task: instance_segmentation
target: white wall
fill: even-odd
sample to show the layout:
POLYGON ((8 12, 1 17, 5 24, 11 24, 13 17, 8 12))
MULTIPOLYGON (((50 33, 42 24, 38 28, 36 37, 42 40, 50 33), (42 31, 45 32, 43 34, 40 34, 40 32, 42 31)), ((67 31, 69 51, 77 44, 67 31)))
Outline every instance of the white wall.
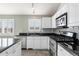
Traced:
POLYGON ((67 7, 68 3, 62 3, 55 14, 56 16, 55 15, 56 18, 63 14, 63 13, 68 12, 68 5, 67 7))
POLYGON ((2 18, 5 19, 6 18, 7 19, 14 18, 15 20, 15 32, 14 30, 15 35, 16 35, 21 32, 27 32, 27 30, 28 26, 27 28, 28 24, 27 26, 28 19, 27 18, 29 17, 22 15, 15 15, 17 16, 9 15, 5 16, 7 15, 0 15, 1 20, 2 18))
MULTIPOLYGON (((72 20, 69 19, 70 15, 69 15, 69 12, 67 8, 69 8, 69 7, 64 7, 65 6, 69 4, 61 4, 61 6, 59 8, 56 14, 55 18, 62 14, 63 13, 68 11, 68 25, 69 25, 69 21, 71 21, 72 22, 73 19, 75 20, 78 20, 79 18, 76 19, 76 18, 74 18, 72 17, 72 20), (64 8, 63 7, 64 7, 64 8)), ((59 31, 71 31, 71 32, 74 32, 77 33, 77 38, 79 39, 79 26, 71 26, 69 28, 63 28, 63 29, 53 29, 53 31, 54 33, 59 33, 59 31)), ((75 15, 78 14, 77 13, 75 15)), ((76 7, 77 7, 77 6, 76 7)), ((75 12, 76 12, 76 11, 75 12)), ((72 13, 71 13, 72 14, 72 13)), ((74 15, 74 14, 73 15, 74 15)), ((79 16, 78 16, 79 17, 79 16)), ((75 24, 75 23, 74 24, 75 24)))
POLYGON ((44 16, 36 16, 24 15, 0 15, 0 18, 8 18, 6 19, 10 18, 8 19, 13 18, 15 19, 15 32, 14 30, 15 35, 17 35, 22 32, 23 33, 27 33, 28 31, 28 20, 31 18, 40 18, 44 16))
POLYGON ((27 27, 28 29, 27 25, 28 26, 27 24, 28 20, 26 16, 20 16, 22 15, 18 16, 15 16, 15 34, 17 34, 21 32, 27 32, 27 27))

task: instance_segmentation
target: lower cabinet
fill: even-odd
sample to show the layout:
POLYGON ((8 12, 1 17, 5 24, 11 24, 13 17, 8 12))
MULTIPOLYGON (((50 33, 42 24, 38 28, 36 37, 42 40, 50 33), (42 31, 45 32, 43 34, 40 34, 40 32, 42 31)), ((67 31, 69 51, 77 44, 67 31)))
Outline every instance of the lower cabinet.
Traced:
POLYGON ((41 41, 40 43, 40 37, 33 37, 34 39, 32 40, 34 40, 33 44, 34 42, 33 46, 34 44, 34 49, 40 49, 41 48, 40 45, 41 41))
POLYGON ((33 46, 33 40, 34 38, 28 36, 27 39, 27 49, 31 48, 35 48, 33 46))
POLYGON ((48 49, 49 47, 49 37, 45 36, 43 37, 39 37, 41 38, 40 41, 41 45, 40 43, 41 46, 39 47, 42 49, 48 49))
POLYGON ((34 49, 48 49, 49 47, 49 37, 45 36, 27 36, 27 49, 31 48, 34 49))
POLYGON ((0 56, 21 56, 21 42, 19 42, 17 43, 6 50, 1 53, 0 52, 0 56))
POLYGON ((71 54, 67 51, 59 44, 58 45, 58 56, 74 56, 71 54))

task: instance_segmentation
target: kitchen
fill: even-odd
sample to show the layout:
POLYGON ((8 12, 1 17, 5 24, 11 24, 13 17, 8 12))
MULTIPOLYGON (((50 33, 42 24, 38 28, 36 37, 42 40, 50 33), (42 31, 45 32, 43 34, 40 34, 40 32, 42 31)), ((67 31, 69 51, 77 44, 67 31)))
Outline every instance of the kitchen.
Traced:
POLYGON ((79 3, 2 3, 4 4, 0 4, 0 56, 78 56, 79 54, 79 43, 78 45, 79 39, 79 32, 78 34, 79 28, 79 15, 78 17, 79 13, 78 14, 79 7, 79 3), (9 10, 11 11, 6 11, 9 10))

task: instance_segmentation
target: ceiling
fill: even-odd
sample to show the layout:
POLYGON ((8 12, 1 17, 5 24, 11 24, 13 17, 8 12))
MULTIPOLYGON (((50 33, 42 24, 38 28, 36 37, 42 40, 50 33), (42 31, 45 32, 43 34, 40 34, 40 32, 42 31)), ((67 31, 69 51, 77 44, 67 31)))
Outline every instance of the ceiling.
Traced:
POLYGON ((60 4, 59 3, 0 3, 0 15, 53 15, 56 11, 60 4), (36 11, 33 13, 33 8, 34 8, 34 11, 36 11), (32 5, 32 4, 34 4, 32 5), (32 7, 34 7, 32 8, 32 7))

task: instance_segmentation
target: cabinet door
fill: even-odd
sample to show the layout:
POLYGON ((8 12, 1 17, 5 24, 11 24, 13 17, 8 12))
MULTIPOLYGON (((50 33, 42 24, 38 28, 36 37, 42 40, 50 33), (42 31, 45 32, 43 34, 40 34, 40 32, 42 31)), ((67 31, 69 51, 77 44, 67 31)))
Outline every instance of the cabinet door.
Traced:
POLYGON ((34 49, 40 49, 40 37, 36 36, 38 37, 33 37, 34 39, 34 49))
POLYGON ((43 17, 42 20, 42 28, 51 28, 52 26, 52 22, 50 21, 52 21, 51 17, 43 17))
POLYGON ((68 18, 69 16, 68 21, 68 26, 79 26, 79 4, 77 3, 78 4, 75 3, 71 4, 73 3, 69 4, 69 9, 68 16, 69 14, 68 18))
POLYGON ((62 47, 63 46, 58 45, 58 56, 74 56, 71 54, 62 47))
POLYGON ((49 44, 48 41, 49 43, 48 39, 49 41, 48 37, 43 37, 45 36, 41 37, 41 43, 40 41, 41 47, 41 49, 48 49, 49 45, 48 47, 49 44))
POLYGON ((56 15, 52 16, 52 28, 56 28, 56 16, 54 16, 56 15))
POLYGON ((30 48, 34 48, 34 44, 33 46, 34 43, 32 42, 34 42, 33 37, 27 37, 27 49, 30 48))

